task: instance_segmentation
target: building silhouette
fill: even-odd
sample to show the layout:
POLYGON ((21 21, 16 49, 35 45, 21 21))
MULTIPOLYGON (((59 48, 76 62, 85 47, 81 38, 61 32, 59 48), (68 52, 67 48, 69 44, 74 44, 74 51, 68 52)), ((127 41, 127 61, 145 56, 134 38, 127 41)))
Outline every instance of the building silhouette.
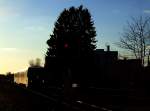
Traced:
MULTIPOLYGON (((69 58, 69 62, 64 59, 55 57, 50 57, 46 58, 46 62, 48 62, 49 66, 45 65, 44 67, 29 67, 27 72, 28 82, 28 88, 30 88, 38 90, 48 90, 52 87, 56 87, 60 89, 64 89, 65 85, 66 86, 71 88, 75 83, 77 87, 84 88, 92 87, 99 88, 111 88, 120 89, 122 88, 127 89, 131 89, 144 88, 148 91, 150 91, 149 89, 150 79, 149 72, 150 74, 150 67, 148 66, 146 67, 142 66, 142 64, 141 60, 137 59, 126 59, 122 60, 118 59, 118 52, 116 51, 110 51, 110 47, 107 47, 107 50, 101 49, 96 49, 93 54, 93 55, 89 57, 79 58, 69 58)), ((15 75, 15 81, 16 79, 16 75, 15 75)), ((17 77, 21 77, 21 75, 17 77)))

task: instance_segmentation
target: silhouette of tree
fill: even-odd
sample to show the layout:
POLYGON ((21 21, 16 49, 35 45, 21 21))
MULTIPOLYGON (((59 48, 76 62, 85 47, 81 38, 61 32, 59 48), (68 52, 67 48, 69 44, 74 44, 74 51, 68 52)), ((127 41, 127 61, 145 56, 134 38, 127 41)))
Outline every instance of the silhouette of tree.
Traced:
MULTIPOLYGON (((50 39, 47 41, 48 47, 49 45, 46 55, 45 61, 45 65, 46 71, 49 76, 49 78, 54 78, 51 80, 55 82, 54 83, 59 85, 61 88, 62 84, 64 84, 64 88, 66 95, 69 95, 66 92, 70 92, 71 87, 72 89, 72 84, 74 81, 79 83, 79 82, 83 80, 82 78, 86 79, 85 78, 85 76, 82 72, 86 73, 86 76, 92 74, 87 68, 93 71, 92 68, 93 64, 89 62, 92 57, 93 54, 94 56, 94 51, 96 47, 96 41, 95 39, 96 33, 93 20, 92 19, 91 15, 87 8, 83 8, 82 4, 81 6, 77 7, 78 8, 72 7, 68 9, 64 9, 60 14, 57 20, 54 25, 53 33, 50 35, 50 39), (81 70, 83 71, 78 71, 81 70)), ((83 82, 86 84, 84 81, 83 82)))
POLYGON ((53 32, 50 36, 50 38, 47 42, 48 46, 49 46, 48 50, 46 54, 46 57, 66 57, 78 56, 76 57, 88 55, 92 53, 92 52, 96 47, 96 41, 95 39, 96 33, 94 25, 94 23, 89 12, 87 8, 83 8, 83 6, 79 6, 78 8, 72 7, 71 7, 68 9, 64 9, 60 14, 60 15, 55 23, 55 26, 53 32))
POLYGON ((136 19, 137 18, 132 18, 132 22, 128 23, 126 28, 123 33, 121 39, 120 37, 120 41, 116 44, 120 47, 124 49, 126 49, 133 53, 136 59, 141 59, 143 64, 144 64, 144 58, 146 55, 146 51, 148 51, 147 49, 150 44, 150 18, 147 17, 143 18, 142 16, 140 17, 136 19))

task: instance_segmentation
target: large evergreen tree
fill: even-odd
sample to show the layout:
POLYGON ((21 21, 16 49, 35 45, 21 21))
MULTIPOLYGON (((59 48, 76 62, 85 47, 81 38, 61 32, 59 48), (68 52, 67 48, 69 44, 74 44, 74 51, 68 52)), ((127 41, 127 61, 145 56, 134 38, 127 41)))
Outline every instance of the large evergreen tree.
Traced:
POLYGON ((50 36, 50 38, 47 42, 48 46, 49 46, 48 50, 46 54, 46 57, 66 57, 64 56, 70 57, 75 56, 77 57, 84 56, 88 55, 92 53, 96 47, 96 41, 95 39, 96 33, 94 25, 94 23, 89 12, 87 8, 83 8, 82 6, 78 7, 79 8, 72 7, 68 9, 64 9, 62 13, 60 15, 55 23, 53 32, 50 36))

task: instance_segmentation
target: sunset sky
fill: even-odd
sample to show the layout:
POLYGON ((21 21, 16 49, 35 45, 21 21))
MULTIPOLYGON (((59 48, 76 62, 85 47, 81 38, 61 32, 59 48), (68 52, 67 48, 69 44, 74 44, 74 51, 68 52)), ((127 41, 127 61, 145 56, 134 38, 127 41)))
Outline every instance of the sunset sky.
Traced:
POLYGON ((97 41, 98 39, 97 48, 105 48, 105 44, 109 44, 112 46, 111 50, 119 50, 113 44, 118 41, 124 26, 125 26, 127 21, 132 17, 137 17, 142 15, 145 16, 150 16, 150 0, 0 0, 0 73, 5 73, 10 71, 13 72, 26 69, 28 65, 29 60, 37 58, 41 58, 44 64, 44 59, 47 48, 46 42, 49 38, 49 34, 53 31, 54 23, 57 19, 60 13, 64 8, 68 8, 71 6, 78 6, 82 4, 84 7, 88 8, 91 14, 94 21, 97 33, 97 41))

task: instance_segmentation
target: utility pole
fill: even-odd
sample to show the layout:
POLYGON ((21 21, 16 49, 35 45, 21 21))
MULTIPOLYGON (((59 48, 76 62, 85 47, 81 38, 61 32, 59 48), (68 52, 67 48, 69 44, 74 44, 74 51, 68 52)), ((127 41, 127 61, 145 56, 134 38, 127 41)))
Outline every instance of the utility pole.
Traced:
POLYGON ((70 67, 67 67, 65 75, 64 88, 65 99, 70 99, 71 94, 69 93, 71 93, 72 83, 72 78, 71 71, 70 67))

